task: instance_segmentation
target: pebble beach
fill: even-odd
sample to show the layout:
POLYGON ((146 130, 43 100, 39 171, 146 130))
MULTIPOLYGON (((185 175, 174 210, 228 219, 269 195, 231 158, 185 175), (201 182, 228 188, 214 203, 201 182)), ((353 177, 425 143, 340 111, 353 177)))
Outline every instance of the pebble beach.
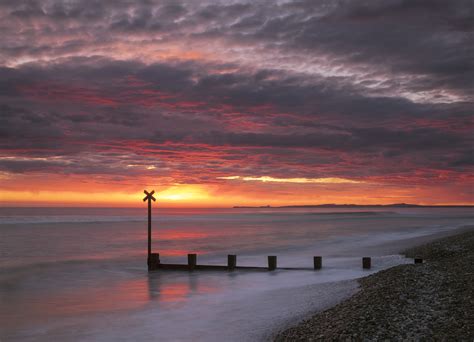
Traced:
POLYGON ((291 328, 280 332, 273 340, 280 342, 285 341, 370 341, 389 340, 394 341, 417 340, 474 341, 474 227, 469 227, 468 231, 403 251, 407 257, 423 257, 423 263, 397 266, 360 279, 360 290, 354 296, 325 311, 321 312, 291 328))

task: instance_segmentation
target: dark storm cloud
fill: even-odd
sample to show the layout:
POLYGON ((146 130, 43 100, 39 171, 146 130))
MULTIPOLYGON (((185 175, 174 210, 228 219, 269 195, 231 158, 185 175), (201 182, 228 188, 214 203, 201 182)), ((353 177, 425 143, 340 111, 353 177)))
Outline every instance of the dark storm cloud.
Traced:
POLYGON ((444 88, 468 97, 473 84, 473 49, 472 38, 474 17, 472 3, 468 1, 397 1, 350 1, 328 2, 298 1, 273 4, 261 1, 236 3, 217 2, 213 3, 188 1, 164 2, 149 1, 136 2, 90 1, 83 2, 37 1, 4 3, 2 7, 5 35, 2 52, 5 61, 10 58, 42 55, 46 57, 80 53, 90 47, 97 49, 104 45, 128 40, 173 43, 179 41, 208 45, 216 40, 228 47, 253 47, 254 51, 267 50, 274 55, 278 66, 280 56, 311 63, 311 57, 322 56, 328 61, 326 67, 342 69, 357 68, 370 81, 370 76, 386 77, 385 90, 425 91, 444 88), (13 39, 18 28, 23 28, 21 39, 13 39), (57 40, 53 45, 49 39, 37 39, 39 35, 57 40), (410 78, 408 84, 400 85, 401 79, 410 78), (30 26, 38 21, 44 25, 30 26))
POLYGON ((463 172, 472 164, 473 64, 472 29, 473 9, 470 1, 327 1, 249 2, 141 1, 5 1, 0 4, 0 147, 7 159, 1 160, 0 169, 12 173, 45 171, 84 174, 133 174, 135 163, 143 170, 153 160, 160 162, 164 173, 176 172, 189 181, 200 178, 186 166, 199 164, 213 173, 236 174, 243 170, 248 174, 303 175, 373 176, 428 167, 442 171, 463 172), (36 160, 43 157, 57 157, 55 161, 36 160))

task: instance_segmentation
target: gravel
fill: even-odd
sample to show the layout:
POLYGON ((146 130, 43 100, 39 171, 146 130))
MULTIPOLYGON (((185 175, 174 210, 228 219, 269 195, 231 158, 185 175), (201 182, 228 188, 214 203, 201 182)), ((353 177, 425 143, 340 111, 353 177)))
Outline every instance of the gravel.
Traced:
POLYGON ((353 296, 328 310, 319 313, 296 326, 281 332, 273 339, 277 341, 376 341, 383 340, 398 341, 405 340, 474 341, 474 230, 469 232, 446 238, 421 246, 409 249, 403 252, 407 257, 423 257, 423 264, 400 265, 360 279, 361 290, 353 296))

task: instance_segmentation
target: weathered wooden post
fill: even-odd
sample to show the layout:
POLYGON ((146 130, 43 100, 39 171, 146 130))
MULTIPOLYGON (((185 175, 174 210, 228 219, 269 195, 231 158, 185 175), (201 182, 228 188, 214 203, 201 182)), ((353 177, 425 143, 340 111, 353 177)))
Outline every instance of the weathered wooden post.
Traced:
POLYGON ((363 257, 362 259, 362 263, 363 269, 370 269, 371 267, 371 258, 369 257, 363 257))
POLYGON ((322 257, 320 256, 314 256, 314 269, 317 270, 318 270, 322 268, 322 257))
POLYGON ((237 258, 236 260, 236 255, 228 255, 228 269, 230 270, 234 270, 236 266, 237 258))
POLYGON ((193 270, 195 267, 197 263, 197 255, 195 254, 188 254, 188 266, 189 270, 193 270))
POLYGON ((271 271, 276 269, 277 267, 277 256, 268 256, 268 270, 270 270, 271 271))
POLYGON ((151 268, 151 238, 152 240, 151 233, 151 200, 156 201, 156 199, 152 195, 156 192, 153 190, 149 193, 148 191, 144 190, 144 192, 146 195, 143 200, 143 201, 147 201, 148 199, 148 251, 147 264, 149 271, 151 268))
POLYGON ((423 263, 423 259, 418 257, 419 258, 414 258, 414 263, 417 264, 421 264, 423 263))
POLYGON ((159 253, 151 253, 149 258, 148 267, 149 270, 155 270, 159 268, 160 266, 160 262, 159 253))

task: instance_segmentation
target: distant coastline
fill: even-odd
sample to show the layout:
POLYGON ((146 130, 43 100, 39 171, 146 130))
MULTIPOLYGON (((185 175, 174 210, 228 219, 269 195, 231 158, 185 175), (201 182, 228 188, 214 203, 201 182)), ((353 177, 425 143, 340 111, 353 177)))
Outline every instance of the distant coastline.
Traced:
POLYGON ((275 206, 269 206, 271 205, 263 206, 233 206, 233 208, 237 208, 241 209, 246 208, 265 208, 269 209, 290 208, 458 208, 474 208, 474 205, 422 205, 402 203, 396 203, 394 204, 381 205, 383 204, 372 205, 344 204, 331 204, 309 205, 297 205, 275 206))

